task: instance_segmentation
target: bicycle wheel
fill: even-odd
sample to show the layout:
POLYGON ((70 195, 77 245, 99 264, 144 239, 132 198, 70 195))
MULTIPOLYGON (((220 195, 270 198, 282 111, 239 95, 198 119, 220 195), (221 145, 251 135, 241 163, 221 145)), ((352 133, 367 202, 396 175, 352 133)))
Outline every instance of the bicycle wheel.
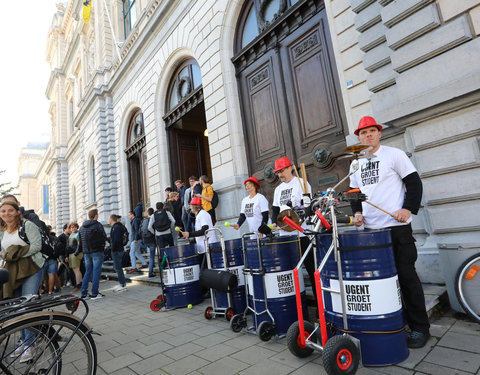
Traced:
POLYGON ((480 254, 476 254, 465 261, 459 268, 455 280, 455 289, 457 297, 464 311, 473 319, 480 323, 480 254))
POLYGON ((28 374, 56 374, 96 375, 97 359, 96 347, 89 328, 85 325, 80 323, 77 317, 63 313, 42 312, 28 314, 6 321, 0 330, 0 372, 7 375, 28 374), (23 355, 29 348, 31 352, 31 359, 23 355))

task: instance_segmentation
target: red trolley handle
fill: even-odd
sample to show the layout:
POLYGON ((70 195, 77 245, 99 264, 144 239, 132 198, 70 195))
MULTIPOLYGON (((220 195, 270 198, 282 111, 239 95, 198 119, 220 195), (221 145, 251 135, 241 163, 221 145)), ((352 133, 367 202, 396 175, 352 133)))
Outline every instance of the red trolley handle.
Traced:
POLYGON ((315 213, 320 220, 324 227, 328 230, 332 229, 331 228, 330 224, 328 222, 322 214, 320 210, 315 211, 315 213))
POLYGON ((304 230, 304 228, 303 228, 297 224, 292 220, 289 217, 285 216, 284 215, 283 222, 285 223, 292 228, 293 228, 301 232, 305 231, 304 230))

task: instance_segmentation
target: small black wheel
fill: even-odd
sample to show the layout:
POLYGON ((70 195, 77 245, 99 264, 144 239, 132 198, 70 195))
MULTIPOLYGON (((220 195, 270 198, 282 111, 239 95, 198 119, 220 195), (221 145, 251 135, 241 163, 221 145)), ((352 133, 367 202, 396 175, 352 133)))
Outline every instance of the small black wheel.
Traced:
POLYGON ((230 321, 230 326, 232 330, 232 331, 237 333, 247 326, 245 317, 241 314, 235 314, 230 321))
POLYGON ((233 317, 235 314, 233 308, 229 307, 229 309, 228 307, 225 313, 225 317, 227 321, 230 321, 233 317))
POLYGON ((323 365, 328 375, 334 375, 355 374, 359 364, 360 355, 359 351, 352 339, 344 335, 336 335, 329 339, 326 344, 323 351, 322 358, 323 365))
POLYGON ((269 341, 275 334, 275 329, 272 323, 271 323, 267 321, 263 321, 258 325, 257 332, 260 339, 265 342, 269 341))
MULTIPOLYGON (((291 353, 300 358, 305 358, 311 355, 314 349, 301 344, 300 335, 299 322, 295 321, 289 328, 287 332, 287 345, 291 353)), ((303 335, 306 340, 311 334, 309 341, 316 343, 317 339, 316 332, 314 332, 315 329, 313 324, 308 321, 304 321, 304 330, 303 335)))
POLYGON ((210 320, 212 319, 213 315, 212 313, 213 309, 211 306, 208 306, 205 310, 204 315, 205 319, 210 320))

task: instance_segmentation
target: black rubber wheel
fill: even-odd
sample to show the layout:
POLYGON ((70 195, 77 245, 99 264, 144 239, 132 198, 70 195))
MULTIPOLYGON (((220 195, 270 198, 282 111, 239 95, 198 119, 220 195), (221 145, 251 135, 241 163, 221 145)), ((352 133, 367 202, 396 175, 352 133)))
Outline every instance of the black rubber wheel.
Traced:
POLYGON ((458 300, 463 309, 466 313, 468 315, 477 322, 480 323, 480 254, 476 254, 468 258, 458 269, 455 279, 455 292, 458 300))
POLYGON ((212 313, 213 309, 211 306, 208 306, 205 310, 204 315, 205 319, 210 320, 212 319, 213 315, 212 313))
POLYGON ((260 339, 265 342, 269 341, 275 334, 275 329, 272 323, 271 323, 267 321, 263 321, 258 325, 257 332, 260 339))
POLYGON ((343 335, 336 335, 329 339, 326 344, 323 351, 322 358, 323 365, 327 374, 334 375, 355 374, 359 365, 360 355, 358 348, 350 337, 343 335))
MULTIPOLYGON (((295 321, 289 328, 287 332, 287 345, 291 353, 300 358, 305 358, 311 355, 314 349, 306 346, 301 346, 299 325, 299 321, 295 321)), ((304 336, 306 340, 312 333, 309 341, 316 343, 317 339, 316 332, 312 334, 314 332, 314 325, 308 321, 304 321, 304 336)))
POLYGON ((232 331, 237 333, 247 326, 245 317, 241 314, 235 314, 230 321, 230 326, 232 330, 232 331))
POLYGON ((225 317, 227 321, 230 321, 233 317, 235 314, 233 308, 229 307, 226 311, 225 313, 225 317))

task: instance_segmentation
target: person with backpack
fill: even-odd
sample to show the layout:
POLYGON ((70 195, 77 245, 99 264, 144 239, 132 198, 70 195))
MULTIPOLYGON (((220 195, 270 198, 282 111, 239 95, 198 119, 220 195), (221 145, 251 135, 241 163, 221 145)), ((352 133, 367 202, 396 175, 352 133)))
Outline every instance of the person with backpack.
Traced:
POLYGON ((178 192, 170 192, 168 201, 164 204, 164 208, 171 213, 175 220, 175 224, 172 224, 171 228, 174 244, 174 246, 177 246, 178 240, 178 235, 175 229, 176 226, 183 227, 183 224, 181 220, 181 208, 179 204, 179 196, 178 192))
POLYGON ((78 234, 79 226, 77 222, 69 223, 70 234, 67 243, 66 253, 65 259, 68 263, 69 268, 73 271, 74 277, 71 284, 75 286, 72 292, 77 292, 81 290, 83 278, 81 270, 81 266, 83 258, 83 251, 75 254, 78 247, 78 234))
POLYGON ((143 207, 143 203, 139 202, 136 207, 134 211, 129 211, 129 217, 130 221, 132 230, 130 234, 130 251, 131 269, 126 273, 131 274, 139 271, 136 266, 136 259, 140 260, 141 264, 140 270, 148 267, 148 266, 140 250, 141 234, 141 222, 143 207))
POLYGON ((195 197, 201 198, 202 206, 205 211, 209 213, 212 218, 213 225, 215 225, 216 221, 215 209, 218 203, 218 197, 219 196, 215 197, 216 193, 215 193, 213 188, 209 182, 209 178, 205 175, 200 176, 200 183, 202 187, 202 191, 201 194, 195 194, 195 197))
POLYGON ((125 232, 129 233, 128 232, 124 225, 118 220, 118 215, 112 214, 109 217, 109 224, 111 225, 110 236, 110 245, 111 255, 113 262, 114 268, 117 274, 118 278, 119 285, 113 291, 117 293, 127 291, 125 275, 122 266, 122 261, 124 249, 124 244, 125 232))
MULTIPOLYGON (((58 273, 62 286, 69 286, 67 285, 72 279, 72 273, 74 281, 74 274, 68 266, 68 256, 66 252, 67 250, 67 244, 70 234, 69 223, 63 225, 63 232, 57 237, 58 241, 58 250, 59 262, 58 273)), ((75 286, 75 281, 71 284, 75 286)))
POLYGON ((88 220, 86 220, 80 228, 78 236, 78 246, 75 255, 78 255, 82 250, 84 254, 85 268, 85 274, 82 281, 81 298, 85 298, 89 297, 92 300, 103 298, 103 294, 99 292, 99 284, 104 256, 104 250, 107 237, 103 226, 98 220, 98 209, 93 209, 88 212, 88 220), (92 294, 88 295, 89 282, 92 282, 91 293, 92 294))
POLYGON ((150 216, 148 229, 151 233, 155 235, 157 245, 159 249, 170 246, 174 246, 173 238, 171 230, 171 224, 175 225, 175 220, 172 215, 168 211, 164 209, 164 204, 161 202, 156 202, 156 210, 152 216, 150 216))
POLYGON ((142 240, 145 245, 149 251, 150 258, 149 265, 149 272, 148 277, 151 278, 155 276, 154 271, 155 258, 156 244, 155 235, 151 233, 148 228, 150 220, 150 218, 154 213, 154 209, 150 207, 147 211, 148 217, 143 217, 141 224, 141 234, 142 240))
POLYGON ((57 273, 58 271, 58 261, 61 250, 61 245, 58 240, 50 225, 47 226, 49 233, 49 237, 54 249, 54 254, 48 257, 44 266, 47 276, 47 280, 46 278, 47 285, 45 289, 48 289, 48 294, 52 295, 55 285, 55 291, 57 292, 61 291, 61 285, 60 280, 57 273))
MULTIPOLYGON (((9 283, 13 289, 11 297, 18 297, 33 294, 37 294, 43 277, 45 258, 41 252, 42 242, 41 234, 39 229, 35 224, 28 220, 22 218, 20 207, 14 200, 5 200, 0 203, 0 256, 2 263, 5 262, 5 267, 9 272, 9 283)), ((34 344, 36 340, 36 333, 30 330, 23 329, 20 338, 20 343, 17 348, 11 356, 20 356, 19 361, 21 363, 27 362, 34 358, 34 344)))

